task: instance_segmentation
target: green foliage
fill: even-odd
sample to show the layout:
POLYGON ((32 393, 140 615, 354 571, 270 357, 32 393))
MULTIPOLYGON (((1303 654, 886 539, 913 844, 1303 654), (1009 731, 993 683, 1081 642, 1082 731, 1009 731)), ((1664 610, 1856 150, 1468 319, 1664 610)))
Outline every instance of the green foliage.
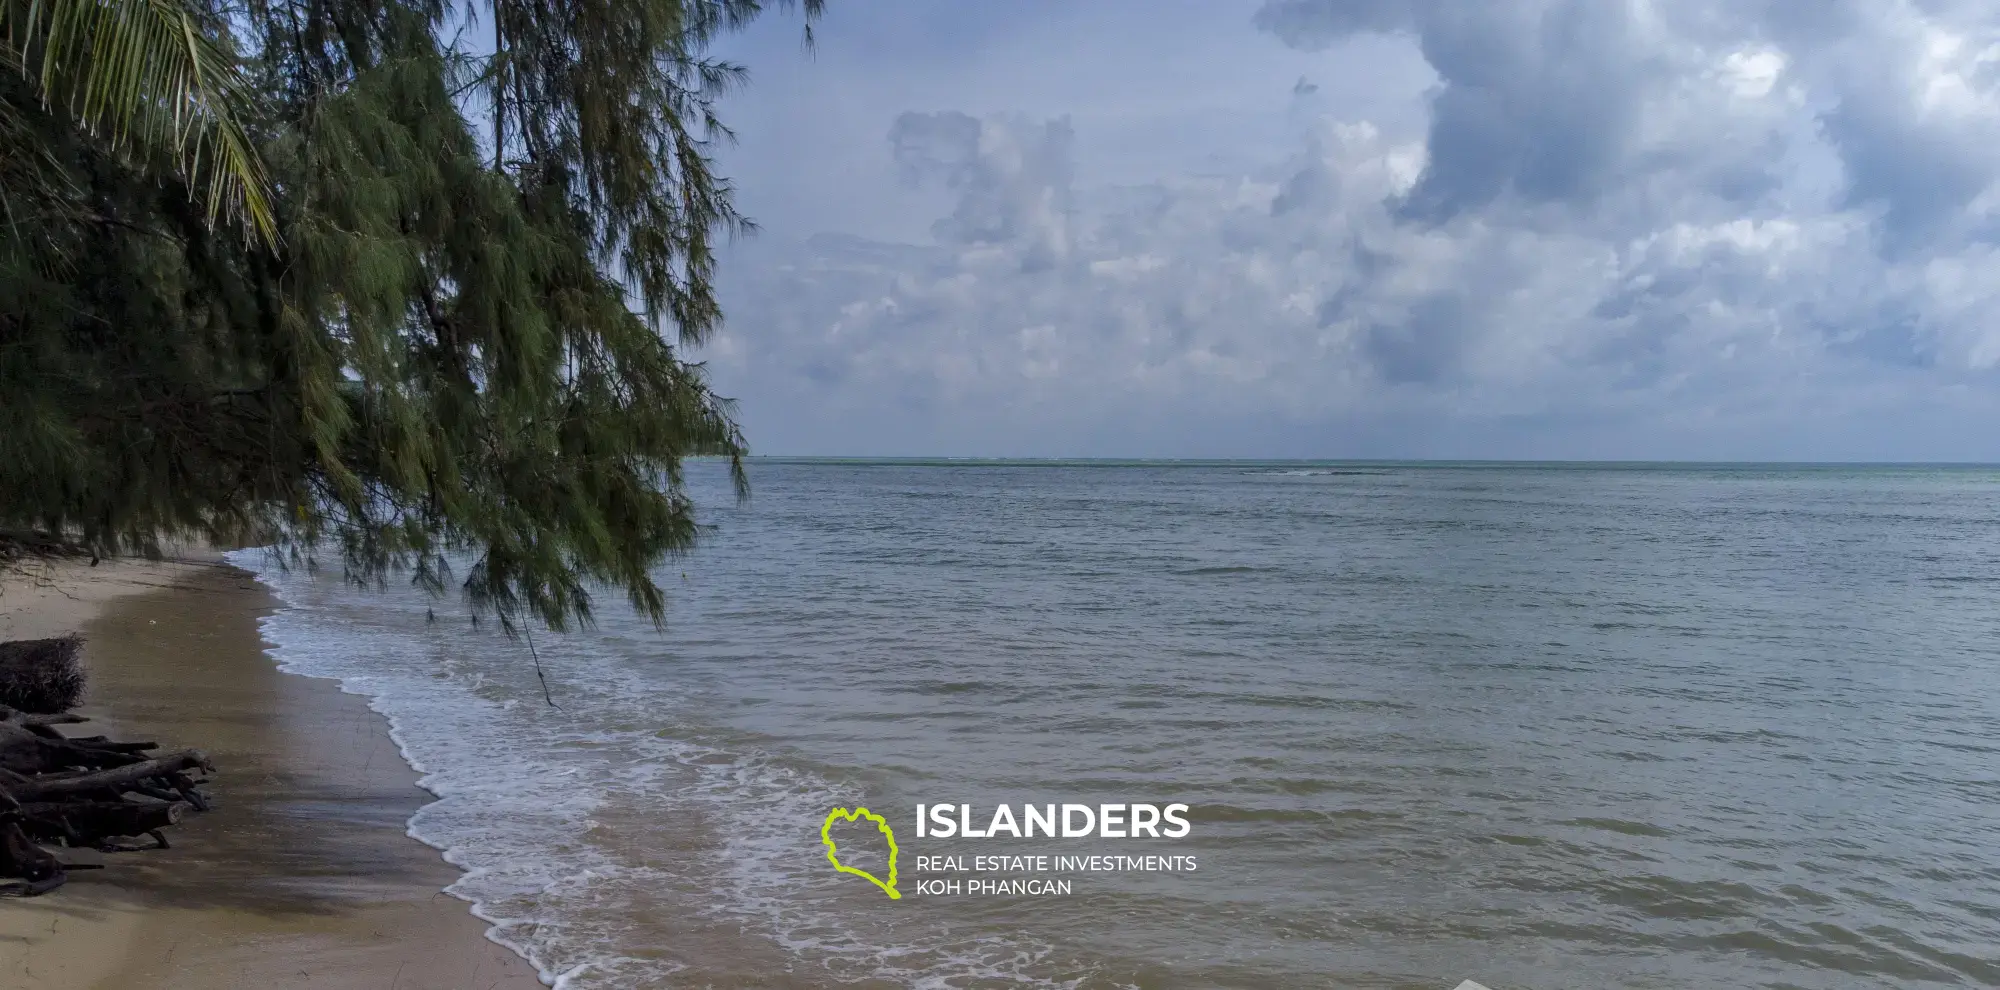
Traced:
POLYGON ((250 99, 232 56, 215 42, 195 11, 172 0, 0 0, 0 33, 7 39, 0 69, 13 69, 38 78, 42 102, 63 107, 87 130, 105 136, 114 147, 133 146, 170 153, 183 176, 203 183, 211 222, 224 213, 246 222, 267 240, 273 233, 268 189, 241 117, 250 99))
POLYGON ((710 285, 713 239, 743 225, 712 165, 716 99, 742 72, 706 56, 708 43, 761 12, 754 0, 504 0, 466 10, 421 0, 253 0, 246 9, 198 11, 198 22, 234 28, 214 42, 237 55, 258 99, 247 130, 270 178, 273 238, 249 240, 210 226, 216 188, 189 195, 189 175, 170 155, 127 155, 83 114, 39 97, 31 79, 0 71, 0 105, 11 119, 0 175, 37 173, 0 251, 0 527, 62 534, 96 551, 146 550, 170 532, 279 543, 294 562, 336 545, 350 577, 374 583, 404 569, 433 591, 459 579, 473 602, 509 625, 529 615, 557 628, 590 617, 593 587, 609 583, 657 621, 664 601, 649 572, 697 537, 679 469, 686 456, 727 455, 739 472, 744 443, 727 407, 676 347, 702 339, 721 319, 710 285))

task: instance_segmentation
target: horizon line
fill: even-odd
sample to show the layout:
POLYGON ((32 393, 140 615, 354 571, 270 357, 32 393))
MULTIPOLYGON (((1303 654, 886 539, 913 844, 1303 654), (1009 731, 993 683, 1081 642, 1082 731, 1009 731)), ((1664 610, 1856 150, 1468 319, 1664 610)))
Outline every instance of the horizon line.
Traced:
MULTIPOLYGON (((1405 466, 1662 466, 1731 467, 1935 467, 2000 468, 2000 461, 1942 460, 1811 460, 1602 458, 1420 458, 1366 457, 1244 457, 903 455, 746 454, 745 461, 780 461, 845 463, 1074 464, 1277 464, 1405 466)), ((727 455, 692 455, 694 460, 722 460, 727 455)))

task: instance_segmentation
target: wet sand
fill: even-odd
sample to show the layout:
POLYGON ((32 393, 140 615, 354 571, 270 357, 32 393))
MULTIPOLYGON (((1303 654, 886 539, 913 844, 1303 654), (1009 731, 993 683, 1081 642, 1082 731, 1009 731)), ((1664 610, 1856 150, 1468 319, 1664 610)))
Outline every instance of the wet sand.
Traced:
POLYGON ((103 862, 107 869, 74 872, 66 887, 38 899, 0 899, 0 986, 54 990, 149 988, 387 988, 391 990, 524 990, 541 986, 526 962, 483 937, 485 925, 442 889, 459 875, 436 851, 404 835, 405 821, 428 797, 388 736, 386 721, 332 682, 280 673, 263 651, 256 620, 276 604, 249 574, 210 561, 63 567, 37 583, 13 577, 0 586, 0 639, 34 638, 74 631, 83 633, 91 690, 80 712, 94 718, 84 731, 206 750, 220 769, 209 789, 216 807, 168 831, 172 849, 109 855, 80 850, 63 853, 71 862, 103 862))

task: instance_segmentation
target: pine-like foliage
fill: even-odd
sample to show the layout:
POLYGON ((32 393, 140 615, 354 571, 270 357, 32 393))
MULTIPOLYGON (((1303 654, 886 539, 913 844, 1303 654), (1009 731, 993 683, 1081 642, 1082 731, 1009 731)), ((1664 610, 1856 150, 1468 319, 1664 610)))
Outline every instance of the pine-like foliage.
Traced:
POLYGON ((495 0, 468 8, 421 0, 252 0, 246 7, 195 9, 256 96, 240 118, 268 181, 272 237, 213 221, 215 193, 171 145, 112 142, 27 73, 0 72, 0 177, 7 189, 0 267, 0 527, 63 536, 97 551, 147 550, 168 533, 274 540, 297 561, 338 545, 349 576, 372 582, 403 569, 434 591, 460 580, 476 607, 561 628, 591 614, 591 588, 608 583, 657 620, 664 602, 650 570, 694 541, 697 527, 679 475, 683 457, 725 454, 739 470, 744 443, 727 409, 676 347, 701 340, 721 319, 710 285, 713 238, 743 226, 710 157, 723 132, 713 104, 742 71, 707 56, 709 41, 761 13, 754 0, 495 0))

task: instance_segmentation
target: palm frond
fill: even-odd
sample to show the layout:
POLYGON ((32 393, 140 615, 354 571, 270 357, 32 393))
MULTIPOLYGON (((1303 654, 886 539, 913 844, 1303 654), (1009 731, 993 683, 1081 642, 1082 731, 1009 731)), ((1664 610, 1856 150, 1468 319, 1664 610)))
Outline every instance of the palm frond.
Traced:
POLYGON ((191 186, 204 200, 211 224, 224 217, 241 222, 269 243, 276 236, 267 182, 243 121, 251 103, 248 87, 233 58, 180 0, 14 0, 4 3, 8 43, 26 66, 39 62, 42 97, 52 106, 65 106, 89 129, 119 146, 161 149, 171 155, 191 186))

